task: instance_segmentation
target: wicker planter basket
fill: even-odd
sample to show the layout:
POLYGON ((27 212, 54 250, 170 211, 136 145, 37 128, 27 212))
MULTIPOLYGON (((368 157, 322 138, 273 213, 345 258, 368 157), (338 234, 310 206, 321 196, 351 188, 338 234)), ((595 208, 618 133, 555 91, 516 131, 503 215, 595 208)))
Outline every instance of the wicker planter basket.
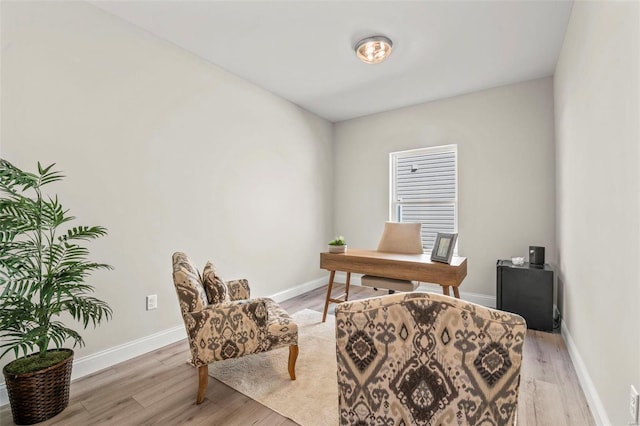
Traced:
POLYGON ((65 409, 68 405, 73 356, 73 351, 69 349, 60 349, 70 353, 69 357, 52 366, 45 369, 30 373, 15 374, 7 373, 6 366, 3 370, 8 393, 14 422, 19 425, 28 425, 44 421, 56 415, 65 409))

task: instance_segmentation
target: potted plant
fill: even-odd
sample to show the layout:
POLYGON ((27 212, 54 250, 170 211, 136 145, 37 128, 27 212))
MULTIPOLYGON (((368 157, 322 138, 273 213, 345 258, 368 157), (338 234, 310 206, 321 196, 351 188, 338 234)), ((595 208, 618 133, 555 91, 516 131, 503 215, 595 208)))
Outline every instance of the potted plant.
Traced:
POLYGON ((334 253, 345 253, 347 249, 347 245, 345 240, 343 236, 337 236, 336 238, 332 240, 328 243, 329 251, 329 252, 334 253))
POLYGON ((68 404, 68 400, 73 350, 61 348, 68 341, 73 341, 73 346, 85 344, 82 337, 74 330, 66 326, 60 318, 63 314, 76 320, 85 328, 111 318, 113 312, 106 303, 91 296, 95 288, 85 282, 93 270, 110 269, 109 265, 92 262, 87 259, 89 252, 83 245, 84 241, 95 239, 106 234, 106 229, 99 226, 72 226, 68 224, 74 219, 62 206, 57 197, 44 195, 42 188, 65 177, 51 165, 43 168, 38 162, 38 172, 34 174, 20 170, 4 159, 0 159, 0 352, 0 358, 12 352, 16 359, 6 365, 3 370, 14 421, 18 424, 31 424, 43 421, 61 412, 68 404))

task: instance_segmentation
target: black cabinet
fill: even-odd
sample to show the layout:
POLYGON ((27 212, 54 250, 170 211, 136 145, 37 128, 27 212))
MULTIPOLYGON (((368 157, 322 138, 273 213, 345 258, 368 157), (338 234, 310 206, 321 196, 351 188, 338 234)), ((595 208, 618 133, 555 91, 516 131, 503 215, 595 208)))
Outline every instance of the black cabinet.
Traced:
POLYGON ((547 264, 538 266, 525 263, 518 267, 508 260, 497 260, 497 308, 506 311, 521 315, 526 320, 528 328, 545 331, 552 331, 554 322, 553 317, 554 289, 553 269, 547 264))

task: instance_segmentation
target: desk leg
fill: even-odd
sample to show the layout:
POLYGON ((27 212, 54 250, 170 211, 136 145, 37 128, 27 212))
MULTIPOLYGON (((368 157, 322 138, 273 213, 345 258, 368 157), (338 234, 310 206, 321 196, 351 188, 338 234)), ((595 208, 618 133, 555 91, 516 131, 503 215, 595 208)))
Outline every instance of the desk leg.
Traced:
POLYGON ((350 285, 350 277, 351 273, 349 272, 347 272, 346 283, 345 300, 346 301, 348 301, 350 285))
POLYGON ((322 322, 325 322, 330 301, 333 283, 334 283, 335 273, 335 271, 331 271, 327 292, 325 304, 323 313, 323 317, 322 322))
POLYGON ((443 290, 443 294, 449 296, 450 296, 450 287, 448 286, 444 286, 443 284, 442 288, 443 290))
POLYGON ((454 286, 453 288, 454 296, 459 299, 460 299, 459 290, 457 286, 454 286))

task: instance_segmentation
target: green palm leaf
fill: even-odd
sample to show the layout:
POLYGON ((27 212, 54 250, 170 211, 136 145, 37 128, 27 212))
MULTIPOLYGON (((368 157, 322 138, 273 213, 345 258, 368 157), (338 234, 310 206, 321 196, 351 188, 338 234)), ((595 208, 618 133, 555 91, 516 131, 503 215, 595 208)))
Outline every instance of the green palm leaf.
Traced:
POLYGON ((57 196, 44 196, 42 187, 65 178, 61 172, 54 170, 54 164, 44 166, 38 163, 36 174, 23 171, 4 159, 0 159, 0 341, 1 357, 10 352, 26 355, 36 349, 42 354, 51 346, 59 348, 68 342, 82 346, 84 341, 78 332, 61 322, 60 317, 67 313, 84 328, 111 319, 112 311, 108 304, 92 296, 95 288, 87 282, 94 271, 112 268, 108 265, 88 260, 89 251, 82 243, 107 235, 107 230, 100 226, 67 226, 75 219, 62 205, 57 196))

